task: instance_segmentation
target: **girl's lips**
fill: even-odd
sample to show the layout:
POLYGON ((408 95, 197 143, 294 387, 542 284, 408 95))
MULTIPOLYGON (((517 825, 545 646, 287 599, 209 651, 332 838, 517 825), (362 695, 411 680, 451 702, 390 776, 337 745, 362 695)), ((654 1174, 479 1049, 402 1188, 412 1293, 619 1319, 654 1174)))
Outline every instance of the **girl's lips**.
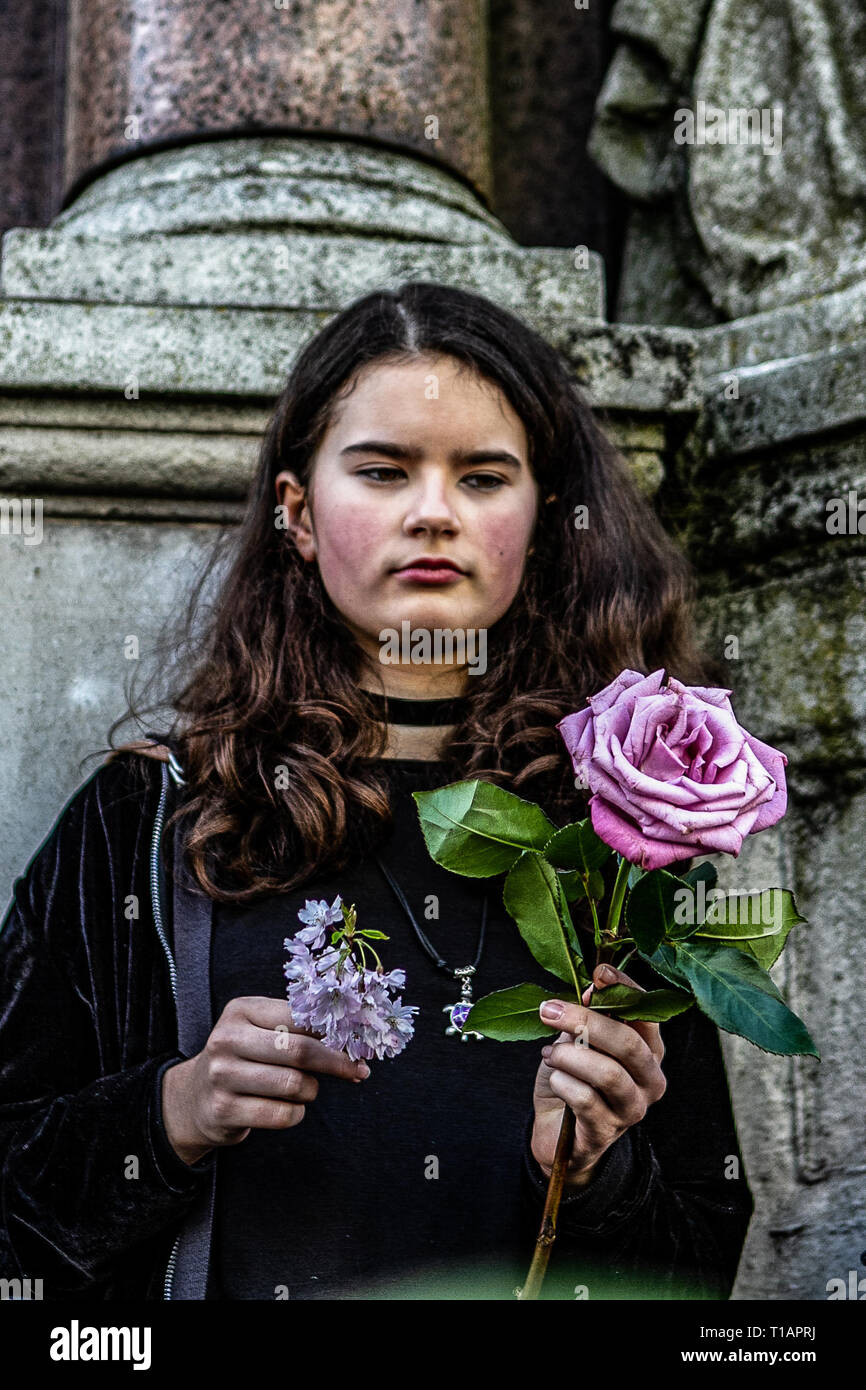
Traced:
POLYGON ((426 566, 409 567, 395 571, 396 578, 428 584, 439 584, 448 583, 464 578, 463 573, 448 566, 437 568, 426 566))

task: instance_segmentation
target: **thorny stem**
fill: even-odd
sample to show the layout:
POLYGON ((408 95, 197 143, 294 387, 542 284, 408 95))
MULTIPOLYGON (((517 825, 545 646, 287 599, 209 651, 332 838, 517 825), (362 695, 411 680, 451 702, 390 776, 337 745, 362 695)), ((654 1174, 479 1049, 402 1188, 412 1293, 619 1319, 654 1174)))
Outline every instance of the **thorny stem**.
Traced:
POLYGON ((616 936, 627 886, 628 876, 632 867, 631 863, 621 856, 613 888, 605 931, 606 936, 612 938, 616 936))
MULTIPOLYGON (((573 1149, 576 1121, 575 1112, 565 1103, 539 1232, 526 1281, 517 1294, 518 1301, 538 1300, 556 1236, 557 1221, 564 1185, 567 1166, 573 1149)), ((621 857, 614 885, 605 930, 605 940, 599 944, 598 923, 593 904, 597 947, 595 967, 614 954, 619 943, 616 935, 621 915, 631 864, 621 857)))

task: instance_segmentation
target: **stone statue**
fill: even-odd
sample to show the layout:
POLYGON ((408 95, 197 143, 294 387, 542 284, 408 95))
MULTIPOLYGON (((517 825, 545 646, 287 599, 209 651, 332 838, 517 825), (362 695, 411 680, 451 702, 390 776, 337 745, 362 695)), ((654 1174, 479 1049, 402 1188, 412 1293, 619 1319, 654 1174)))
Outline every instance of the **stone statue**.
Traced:
POLYGON ((635 202, 627 238, 617 316, 622 320, 705 326, 845 287, 863 277, 866 270, 866 84, 866 13, 861 0, 661 0, 617 0, 610 23, 620 39, 597 102, 588 149, 598 164, 635 202))

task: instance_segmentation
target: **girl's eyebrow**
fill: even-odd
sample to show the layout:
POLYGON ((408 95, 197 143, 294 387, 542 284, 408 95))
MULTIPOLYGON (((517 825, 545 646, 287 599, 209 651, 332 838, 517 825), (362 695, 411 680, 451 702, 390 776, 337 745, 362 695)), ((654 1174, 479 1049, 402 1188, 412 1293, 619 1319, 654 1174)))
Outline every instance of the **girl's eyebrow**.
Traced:
MULTIPOLYGON (((404 461, 417 461, 423 457, 424 451, 420 446, 410 447, 387 441, 367 440, 347 446, 340 451, 340 455, 363 453, 377 453, 404 461)), ((474 463, 497 462, 518 470, 522 467, 520 460, 508 451, 480 449, 474 451, 452 450, 450 457, 453 463, 474 463)))

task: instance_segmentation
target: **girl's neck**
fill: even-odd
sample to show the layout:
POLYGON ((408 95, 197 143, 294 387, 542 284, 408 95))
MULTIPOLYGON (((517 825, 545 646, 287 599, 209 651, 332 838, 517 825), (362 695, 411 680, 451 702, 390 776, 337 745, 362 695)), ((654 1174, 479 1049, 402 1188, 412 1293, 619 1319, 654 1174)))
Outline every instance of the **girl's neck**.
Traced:
POLYGON ((453 731, 454 726, 407 726, 391 724, 388 728, 388 742, 382 757, 390 759, 436 760, 440 758, 443 744, 453 731))

